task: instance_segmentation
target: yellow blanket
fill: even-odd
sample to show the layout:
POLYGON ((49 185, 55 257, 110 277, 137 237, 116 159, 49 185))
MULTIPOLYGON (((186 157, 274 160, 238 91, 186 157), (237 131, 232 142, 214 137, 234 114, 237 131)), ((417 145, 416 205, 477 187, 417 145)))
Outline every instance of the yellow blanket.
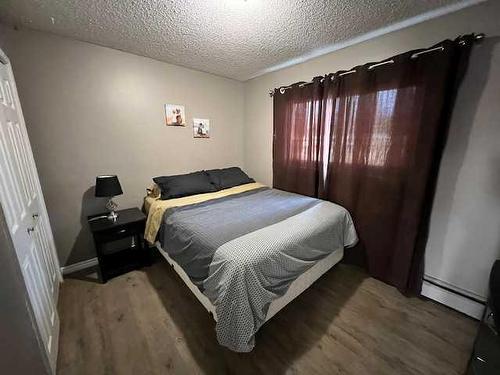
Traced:
POLYGON ((164 200, 158 198, 146 197, 145 206, 146 210, 148 213, 144 238, 150 243, 152 244, 156 241, 156 237, 161 224, 164 212, 169 208, 183 206, 202 202, 244 192, 266 186, 262 184, 255 182, 226 189, 211 193, 200 194, 179 198, 164 200))

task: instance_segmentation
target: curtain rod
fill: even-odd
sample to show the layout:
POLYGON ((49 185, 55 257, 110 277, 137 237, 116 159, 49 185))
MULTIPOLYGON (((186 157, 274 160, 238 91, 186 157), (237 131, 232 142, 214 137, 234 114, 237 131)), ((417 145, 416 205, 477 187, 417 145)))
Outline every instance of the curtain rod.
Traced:
MULTIPOLYGON (((432 52, 437 51, 443 51, 445 47, 441 46, 426 49, 415 53, 410 56, 411 59, 414 59, 421 55, 432 52)), ((275 89, 269 90, 269 96, 272 97, 274 96, 275 92, 279 91, 282 94, 288 89, 294 85, 290 85, 288 86, 282 86, 275 89)), ((372 64, 373 65, 368 66, 368 70, 371 70, 379 66, 395 63, 393 59, 389 59, 381 62, 372 64)), ((473 34, 474 42, 478 42, 482 41, 485 37, 485 33, 479 33, 477 34, 473 34)), ((340 73, 338 76, 342 76, 354 73, 357 71, 354 69, 340 73)), ((299 87, 303 87, 308 85, 314 82, 313 80, 306 82, 302 82, 298 84, 299 87)), ((458 43, 463 45, 466 41, 460 40, 458 43)), ((326 76, 319 81, 322 82, 326 79, 326 76)), ((335 76, 334 76, 331 77, 332 81, 335 76)))

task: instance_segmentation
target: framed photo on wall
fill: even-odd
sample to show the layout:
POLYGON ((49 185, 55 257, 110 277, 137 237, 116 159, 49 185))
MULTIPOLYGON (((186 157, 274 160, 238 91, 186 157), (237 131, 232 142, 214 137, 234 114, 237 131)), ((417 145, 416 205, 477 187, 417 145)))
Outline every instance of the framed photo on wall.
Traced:
POLYGON ((193 118, 193 134, 194 138, 210 138, 210 123, 209 119, 205 119, 193 118))
POLYGON ((185 111, 185 107, 181 105, 171 104, 165 104, 165 118, 167 126, 186 126, 185 111))

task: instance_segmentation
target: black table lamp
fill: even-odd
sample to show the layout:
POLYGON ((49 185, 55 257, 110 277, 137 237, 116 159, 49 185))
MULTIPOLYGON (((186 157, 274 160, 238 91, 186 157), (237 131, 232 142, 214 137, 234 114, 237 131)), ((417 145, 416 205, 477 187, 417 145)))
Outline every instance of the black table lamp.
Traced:
POLYGON ((115 210, 119 205, 111 199, 115 196, 123 194, 121 186, 117 176, 115 175, 102 175, 96 177, 95 194, 96 197, 108 197, 109 199, 106 205, 106 207, 110 212, 107 219, 115 221, 118 216, 115 212, 115 210))

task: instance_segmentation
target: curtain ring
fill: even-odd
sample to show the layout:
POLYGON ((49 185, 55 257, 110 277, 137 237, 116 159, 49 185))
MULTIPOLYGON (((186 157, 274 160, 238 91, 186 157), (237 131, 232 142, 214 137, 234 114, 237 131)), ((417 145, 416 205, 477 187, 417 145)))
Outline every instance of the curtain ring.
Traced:
POLYGON ((286 89, 283 87, 282 86, 279 90, 280 93, 283 94, 285 93, 286 89))

